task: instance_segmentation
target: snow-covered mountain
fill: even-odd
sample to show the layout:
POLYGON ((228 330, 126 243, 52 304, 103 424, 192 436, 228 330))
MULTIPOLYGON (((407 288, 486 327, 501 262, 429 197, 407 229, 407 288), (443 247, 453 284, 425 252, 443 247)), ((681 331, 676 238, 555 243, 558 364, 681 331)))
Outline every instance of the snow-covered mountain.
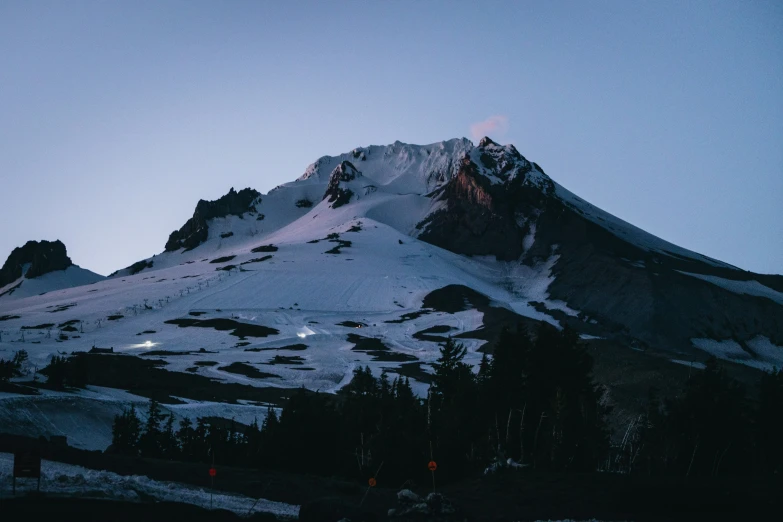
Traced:
MULTIPOLYGON (((783 277, 754 274, 670 244, 592 206, 553 181, 538 164, 528 161, 511 145, 501 146, 486 138, 476 146, 464 138, 422 146, 399 143, 358 148, 339 156, 319 158, 297 179, 262 195, 252 189, 233 191, 213 202, 199 201, 193 216, 162 245, 162 252, 89 285, 49 290, 46 294, 0 300, 0 359, 23 347, 39 368, 56 352, 112 347, 116 353, 156 360, 168 370, 215 381, 279 390, 301 386, 333 392, 348 382, 356 365, 411 376, 415 390, 425 394, 439 341, 455 335, 468 347, 467 363, 477 364, 501 327, 543 322, 576 328, 587 342, 656 358, 676 370, 683 361, 694 366, 710 354, 760 370, 783 366, 783 277)), ((182 416, 215 408, 185 386, 173 395, 183 404, 170 406, 182 416)), ((263 416, 263 407, 242 400, 231 408, 232 416, 263 416)), ((83 401, 98 401, 94 393, 83 401)))

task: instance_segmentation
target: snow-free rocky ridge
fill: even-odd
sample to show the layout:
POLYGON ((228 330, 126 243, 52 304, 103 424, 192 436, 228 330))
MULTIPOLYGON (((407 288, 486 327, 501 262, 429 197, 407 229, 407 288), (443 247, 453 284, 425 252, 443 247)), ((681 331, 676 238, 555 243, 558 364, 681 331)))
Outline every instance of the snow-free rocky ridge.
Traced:
MULTIPOLYGON (((30 366, 44 367, 53 353, 113 348, 114 357, 134 355, 141 365, 154 362, 154 381, 170 381, 170 409, 180 417, 215 413, 215 401, 232 401, 231 415, 249 421, 265 414, 265 404, 300 386, 332 392, 347 384, 356 365, 411 377, 416 392, 425 394, 440 340, 456 335, 468 348, 467 362, 476 365, 502 327, 542 322, 574 328, 603 355, 611 346, 624 356, 665 361, 666 372, 689 371, 712 354, 750 370, 783 366, 783 276, 754 274, 668 243, 593 206, 562 187, 512 145, 502 146, 484 137, 477 146, 463 138, 423 146, 400 143, 358 148, 339 156, 318 158, 298 179, 261 194, 252 189, 234 190, 213 202, 200 201, 192 217, 168 239, 161 253, 115 272, 107 279, 49 288, 44 295, 19 293, 32 279, 10 294, 17 277, 0 290, 0 357, 6 358, 22 347, 30 353, 30 366), (198 395, 205 383, 215 383, 221 392, 198 395)), ((95 418, 93 448, 103 445, 111 433, 102 419, 128 398, 91 390, 68 395, 95 418)), ((24 432, 67 430, 61 417, 54 423, 41 406, 26 422, 24 432)), ((24 400, 62 404, 59 394, 47 392, 24 400)), ((117 372, 100 385, 130 389, 117 372)), ((21 399, 11 394, 0 394, 5 405, 21 399)))

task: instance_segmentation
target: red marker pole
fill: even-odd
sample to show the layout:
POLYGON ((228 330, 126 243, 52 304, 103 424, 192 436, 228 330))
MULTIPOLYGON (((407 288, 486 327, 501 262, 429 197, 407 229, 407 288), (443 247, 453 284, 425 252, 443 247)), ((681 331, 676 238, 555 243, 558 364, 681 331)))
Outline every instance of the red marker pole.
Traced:
POLYGON ((433 494, 435 491, 435 470, 437 469, 437 465, 434 459, 431 439, 430 441, 430 461, 428 464, 428 468, 431 472, 432 476, 433 488, 433 494))
POLYGON ((211 477, 211 483, 212 487, 210 493, 210 509, 214 508, 213 507, 213 497, 214 483, 214 479, 216 475, 216 469, 213 467, 211 467, 208 472, 210 477, 211 477))
POLYGON ((211 485, 212 485, 210 493, 210 510, 213 509, 213 499, 214 481, 216 474, 216 469, 214 465, 214 452, 212 452, 213 460, 212 466, 210 468, 208 473, 211 478, 211 485))

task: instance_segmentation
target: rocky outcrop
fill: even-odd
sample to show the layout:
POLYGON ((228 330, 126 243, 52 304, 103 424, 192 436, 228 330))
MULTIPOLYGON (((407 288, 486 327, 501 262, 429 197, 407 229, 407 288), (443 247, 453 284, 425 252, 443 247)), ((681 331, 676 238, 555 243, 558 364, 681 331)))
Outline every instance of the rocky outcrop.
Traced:
POLYGON ((73 265, 72 261, 67 255, 66 246, 58 240, 52 242, 44 241, 29 241, 22 247, 15 248, 8 258, 0 271, 0 288, 24 276, 29 280, 54 271, 64 270, 73 265))
POLYGON ((462 158, 458 172, 449 182, 434 194, 435 199, 446 203, 442 209, 431 214, 417 226, 420 239, 455 252, 467 255, 493 255, 504 261, 519 259, 525 250, 524 238, 529 234, 532 223, 528 217, 538 215, 550 188, 545 185, 547 191, 542 191, 538 184, 529 183, 532 179, 549 181, 511 146, 501 147, 485 137, 473 153, 462 158))
POLYGON ((328 202, 332 203, 332 208, 337 208, 350 202, 351 198, 355 193, 346 184, 363 176, 350 161, 343 161, 331 172, 327 188, 322 199, 328 199, 328 202))
POLYGON ((180 249, 191 250, 208 239, 208 220, 231 215, 240 216, 253 209, 254 205, 258 202, 261 195, 257 190, 246 188, 237 192, 232 187, 228 193, 215 201, 200 200, 197 205, 193 216, 178 230, 171 233, 165 247, 165 251, 170 252, 180 249))

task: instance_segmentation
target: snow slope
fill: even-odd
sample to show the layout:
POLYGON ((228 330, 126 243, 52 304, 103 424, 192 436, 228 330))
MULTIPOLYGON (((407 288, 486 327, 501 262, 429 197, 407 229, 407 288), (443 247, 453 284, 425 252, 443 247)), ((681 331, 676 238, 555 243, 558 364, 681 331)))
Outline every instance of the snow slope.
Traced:
POLYGON ((680 273, 703 280, 730 291, 739 294, 744 294, 761 297, 765 297, 779 304, 783 305, 783 293, 777 291, 766 286, 755 280, 745 281, 733 280, 711 275, 698 274, 680 271, 680 273))
POLYGON ((30 279, 22 277, 0 289, 0 302, 40 295, 57 290, 91 284, 103 280, 103 276, 82 268, 76 265, 72 265, 66 269, 50 272, 38 277, 30 279))
POLYGON ((783 368, 783 346, 776 346, 763 336, 758 336, 746 343, 751 352, 747 351, 735 340, 727 339, 720 341, 711 339, 699 338, 690 340, 696 347, 718 358, 747 365, 765 371, 770 371, 783 368))
POLYGON ((555 193, 566 205, 575 209, 588 219, 620 238, 645 250, 659 253, 670 256, 678 256, 706 263, 713 266, 734 269, 736 267, 683 248, 655 236, 587 202, 555 182, 555 193))
MULTIPOLYGON (((67 436, 69 445, 80 449, 93 450, 104 450, 111 444, 113 419, 131 404, 136 406, 137 415, 145 422, 146 418, 148 399, 120 390, 89 385, 86 390, 55 391, 40 389, 41 394, 36 396, 0 393, 0 425, 4 433, 26 436, 67 436)), ((231 404, 202 401, 183 400, 183 404, 169 404, 161 406, 164 415, 173 414, 176 426, 182 418, 189 418, 194 422, 199 417, 219 417, 232 418, 246 426, 256 420, 260 425, 267 414, 267 407, 249 404, 231 404)))

